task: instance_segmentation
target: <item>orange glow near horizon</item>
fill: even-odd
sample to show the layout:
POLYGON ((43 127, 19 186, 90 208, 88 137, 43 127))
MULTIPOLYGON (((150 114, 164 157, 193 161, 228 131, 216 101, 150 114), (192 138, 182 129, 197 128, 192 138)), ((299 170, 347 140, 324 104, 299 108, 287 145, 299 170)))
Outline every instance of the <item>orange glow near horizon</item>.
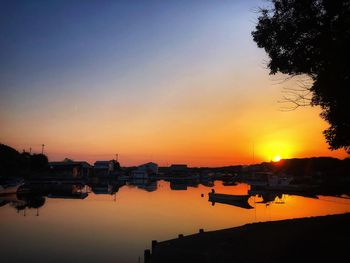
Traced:
POLYGON ((76 160, 85 160, 93 164, 96 160, 115 159, 115 154, 119 153, 119 160, 123 166, 136 165, 153 160, 163 167, 175 163, 185 163, 191 166, 220 166, 240 164, 248 164, 274 160, 278 156, 283 159, 319 156, 331 156, 343 159, 348 156, 344 150, 330 151, 321 132, 328 126, 319 116, 319 110, 315 108, 307 108, 292 112, 280 112, 274 108, 272 102, 269 107, 258 103, 250 108, 240 109, 244 111, 237 117, 233 112, 235 108, 200 110, 211 115, 202 118, 198 118, 187 111, 165 112, 147 116, 140 115, 136 117, 138 121, 131 122, 126 119, 124 126, 121 122, 108 124, 103 120, 98 120, 91 122, 74 123, 65 130, 60 127, 67 127, 62 123, 57 124, 52 123, 41 131, 34 126, 27 133, 20 136, 13 132, 7 136, 7 140, 0 141, 14 147, 19 150, 32 148, 33 152, 41 152, 41 143, 45 143, 45 152, 48 156, 50 161, 57 161, 62 160, 66 157, 76 160), (259 117, 254 113, 258 111, 262 111, 259 117), (265 111, 260 109, 265 106, 265 111))

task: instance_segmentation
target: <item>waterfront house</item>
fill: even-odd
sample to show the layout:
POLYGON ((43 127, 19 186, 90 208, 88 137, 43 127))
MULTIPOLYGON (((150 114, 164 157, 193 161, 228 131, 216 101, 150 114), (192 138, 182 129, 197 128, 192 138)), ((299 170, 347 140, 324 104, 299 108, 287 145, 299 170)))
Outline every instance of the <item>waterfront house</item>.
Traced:
POLYGON ((92 166, 88 163, 85 161, 63 161, 61 162, 49 162, 49 168, 50 174, 52 177, 56 177, 62 179, 81 179, 89 177, 91 173, 92 166))
POLYGON ((170 174, 173 175, 177 176, 178 175, 187 175, 188 173, 188 168, 186 164, 172 164, 169 168, 170 174))
POLYGON ((148 178, 148 174, 145 170, 141 170, 137 169, 132 171, 131 172, 131 177, 135 179, 146 179, 148 178))
POLYGON ((111 160, 109 161, 96 161, 94 164, 94 174, 97 176, 106 176, 111 175, 115 173, 117 169, 117 163, 115 160, 111 160))
POLYGON ((143 164, 137 167, 135 170, 131 171, 131 177, 136 178, 143 179, 147 178, 152 175, 157 175, 158 173, 158 166, 156 163, 150 162, 149 163, 143 164))
POLYGON ((143 164, 139 166, 138 166, 137 170, 139 171, 143 171, 147 173, 149 175, 153 174, 157 174, 158 172, 158 165, 156 163, 150 162, 149 163, 143 164))

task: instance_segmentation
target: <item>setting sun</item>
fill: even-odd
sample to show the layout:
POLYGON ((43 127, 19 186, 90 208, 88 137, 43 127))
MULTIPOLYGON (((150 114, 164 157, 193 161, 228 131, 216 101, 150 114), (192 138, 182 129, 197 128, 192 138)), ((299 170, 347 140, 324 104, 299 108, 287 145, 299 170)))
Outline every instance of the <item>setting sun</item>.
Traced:
POLYGON ((281 159, 282 158, 278 155, 274 157, 273 160, 275 162, 279 162, 281 159))

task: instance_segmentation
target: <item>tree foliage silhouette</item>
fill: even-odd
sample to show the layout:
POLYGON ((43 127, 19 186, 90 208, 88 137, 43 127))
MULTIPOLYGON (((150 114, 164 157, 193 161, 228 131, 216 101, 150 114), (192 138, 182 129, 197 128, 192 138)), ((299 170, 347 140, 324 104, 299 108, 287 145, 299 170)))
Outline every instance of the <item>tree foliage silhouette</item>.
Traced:
POLYGON ((254 40, 260 48, 264 48, 270 58, 268 65, 271 74, 282 73, 292 75, 308 75, 312 80, 312 85, 308 88, 312 95, 309 105, 320 105, 322 110, 321 117, 331 125, 323 132, 331 150, 343 148, 350 154, 350 111, 349 107, 350 99, 350 6, 350 0, 271 0, 271 8, 261 8, 256 29, 252 34, 254 40))

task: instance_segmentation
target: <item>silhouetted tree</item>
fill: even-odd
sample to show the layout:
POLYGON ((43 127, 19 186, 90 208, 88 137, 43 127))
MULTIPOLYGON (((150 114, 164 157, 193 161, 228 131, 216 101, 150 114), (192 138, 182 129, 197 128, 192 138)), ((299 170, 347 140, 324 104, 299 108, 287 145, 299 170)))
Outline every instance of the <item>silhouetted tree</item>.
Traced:
MULTIPOLYGON (((309 90, 313 94, 309 104, 321 106, 322 111, 321 116, 331 125, 324 133, 331 150, 343 148, 350 154, 350 111, 349 107, 350 97, 350 0, 271 0, 272 5, 271 9, 261 9, 256 28, 252 35, 259 48, 264 48, 270 58, 268 65, 271 75, 279 72, 295 76, 305 74, 311 78, 313 82, 309 90)), ((294 105, 302 105, 296 100, 294 105)))
POLYGON ((48 167, 48 159, 46 155, 42 154, 33 154, 31 157, 31 168, 33 171, 37 171, 44 170, 48 167))
POLYGON ((30 177, 33 173, 31 172, 41 172, 48 168, 48 159, 46 155, 42 154, 31 154, 24 151, 20 153, 11 147, 0 143, 0 176, 7 177, 17 176, 30 177))
POLYGON ((31 163, 32 155, 28 152, 24 151, 21 153, 19 167, 20 167, 22 171, 27 172, 31 170, 31 163))
POLYGON ((19 152, 12 148, 6 145, 2 144, 0 144, 0 176, 7 176, 12 175, 18 172, 19 168, 20 160, 20 156, 19 152))
POLYGON ((117 161, 115 161, 115 170, 120 171, 121 169, 120 163, 117 161))

